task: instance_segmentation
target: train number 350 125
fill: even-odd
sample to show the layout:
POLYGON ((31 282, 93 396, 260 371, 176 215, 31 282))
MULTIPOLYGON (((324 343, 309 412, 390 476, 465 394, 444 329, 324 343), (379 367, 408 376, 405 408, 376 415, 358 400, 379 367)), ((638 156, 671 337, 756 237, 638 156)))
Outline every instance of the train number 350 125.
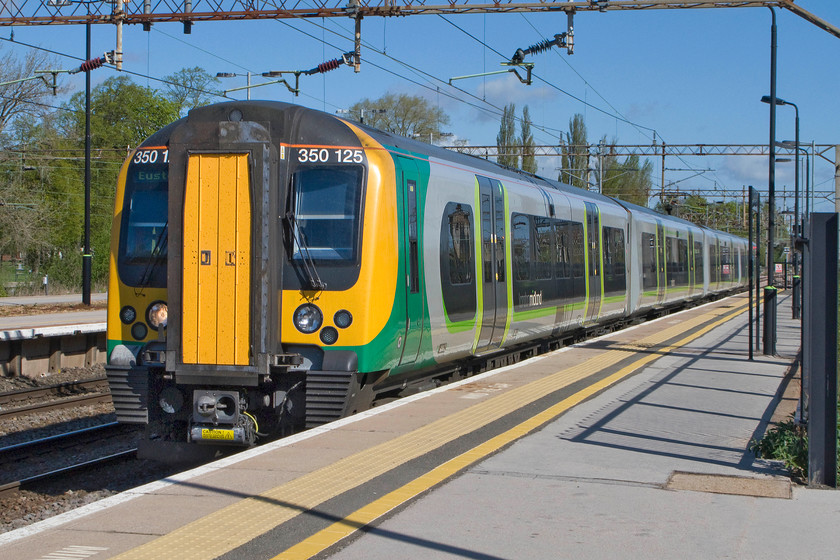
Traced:
POLYGON ((297 158, 300 163, 354 163, 358 164, 363 163, 363 151, 360 149, 338 149, 316 148, 300 148, 298 152, 297 158))

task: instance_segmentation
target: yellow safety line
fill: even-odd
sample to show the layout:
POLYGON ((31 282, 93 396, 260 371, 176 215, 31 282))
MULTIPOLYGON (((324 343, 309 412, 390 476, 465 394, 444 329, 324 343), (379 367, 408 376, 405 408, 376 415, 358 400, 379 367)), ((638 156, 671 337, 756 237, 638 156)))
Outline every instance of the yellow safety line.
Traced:
MULTIPOLYGON (((623 379, 648 363, 658 358, 658 354, 649 354, 632 363, 606 378, 583 389, 503 433, 446 462, 427 473, 354 512, 342 520, 331 525, 276 556, 271 560, 306 560, 320 553, 394 509, 508 445, 546 424, 581 402, 623 379)), ((719 320, 661 350, 668 352, 696 339, 715 327, 730 320, 734 315, 719 320)))
MULTIPOLYGON (((364 450, 256 496, 243 499, 174 530, 167 534, 117 556, 121 560, 142 560, 166 557, 184 560, 214 558, 238 547, 334 497, 353 489, 374 478, 480 428, 546 395, 587 377, 632 355, 641 347, 647 349, 707 321, 709 316, 727 316, 698 332, 696 337, 740 313, 737 309, 717 309, 662 330, 636 344, 610 350, 590 359, 452 414, 394 439, 364 450)), ((634 363, 633 370, 660 356, 653 352, 634 363)), ((580 395, 588 394, 585 389, 580 395)))

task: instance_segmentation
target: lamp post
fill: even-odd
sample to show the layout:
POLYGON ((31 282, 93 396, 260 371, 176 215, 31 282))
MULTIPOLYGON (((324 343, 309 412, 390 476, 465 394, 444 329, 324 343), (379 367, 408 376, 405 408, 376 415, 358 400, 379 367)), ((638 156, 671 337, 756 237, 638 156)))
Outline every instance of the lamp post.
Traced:
POLYGON ((768 233, 767 266, 767 285, 765 289, 764 326, 764 355, 775 355, 776 337, 776 319, 775 312, 776 304, 774 280, 775 203, 775 133, 776 85, 777 40, 776 17, 774 9, 770 7, 772 18, 771 23, 770 92, 769 100, 770 110, 768 192, 768 233))
MULTIPOLYGON (((795 111, 795 139, 793 147, 795 151, 795 191, 794 220, 797 225, 794 232, 795 236, 799 236, 798 226, 799 220, 799 153, 800 149, 799 130, 800 131, 798 106, 794 103, 779 98, 775 98, 775 105, 789 105, 794 107, 795 111)), ((794 273, 798 274, 798 260, 794 253, 794 273)), ((761 101, 770 104, 771 100, 769 96, 763 96, 761 101)), ((785 147, 790 147, 789 141, 776 144, 785 147)))

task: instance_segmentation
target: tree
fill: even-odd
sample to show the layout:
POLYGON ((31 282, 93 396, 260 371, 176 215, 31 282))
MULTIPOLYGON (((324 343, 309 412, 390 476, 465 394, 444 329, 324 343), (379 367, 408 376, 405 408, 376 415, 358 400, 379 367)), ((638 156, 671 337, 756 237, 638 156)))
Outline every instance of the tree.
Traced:
POLYGON ((511 103, 504 107, 499 132, 497 136, 497 148, 498 152, 497 161, 499 164, 514 168, 519 168, 519 146, 520 142, 515 133, 515 104, 511 103))
MULTIPOLYGON (((656 202, 655 210, 715 229, 726 231, 745 238, 749 236, 747 225, 746 209, 743 202, 729 201, 711 201, 697 194, 682 193, 679 195, 671 196, 662 201, 656 202)), ((788 239, 790 230, 782 215, 777 212, 777 222, 780 228, 778 234, 779 239, 788 239)), ((761 213, 762 223, 766 224, 767 218, 767 206, 765 205, 761 213)))
POLYGON ((535 146, 534 136, 531 132, 531 121, 528 106, 526 105, 523 110, 520 133, 522 146, 522 162, 521 166, 522 170, 528 172, 537 174, 537 166, 534 146, 535 146))
MULTIPOLYGON (((42 79, 34 79, 0 86, 0 133, 8 126, 17 116, 26 115, 40 117, 45 113, 45 109, 40 103, 52 93, 42 79)), ((6 83, 33 77, 38 75, 34 71, 53 67, 57 64, 54 59, 42 51, 31 49, 22 61, 11 52, 3 53, 0 57, 0 82, 6 83)), ((65 88, 57 88, 56 93, 63 92, 65 88)), ((44 75, 48 81, 52 79, 49 75, 44 75)))
MULTIPOLYGON (((91 91, 91 124, 92 146, 96 148, 120 148, 135 147, 146 138, 159 129, 180 117, 178 104, 160 95, 156 90, 136 84, 127 76, 109 77, 91 91)), ((65 133, 66 137, 84 139, 84 93, 79 92, 73 95, 66 107, 71 112, 65 113, 65 133)))
POLYGON ((561 169, 558 180, 583 189, 588 189, 587 175, 589 156, 586 126, 582 114, 575 114, 569 122, 569 132, 560 139, 561 159, 561 169))
POLYGON ((350 106, 350 113, 354 119, 367 125, 396 134, 408 137, 415 137, 421 139, 430 139, 434 136, 440 136, 440 126, 450 122, 449 116, 439 108, 432 105, 429 101, 422 97, 403 94, 386 93, 383 97, 373 100, 366 98, 350 106))
MULTIPOLYGON (((91 91, 91 141, 93 152, 91 168, 91 246, 93 251, 92 278, 94 282, 103 282, 107 277, 110 234, 116 181, 119 170, 128 152, 157 130, 179 118, 178 106, 155 90, 135 84, 126 75, 106 79, 91 91)), ((66 103, 58 120, 58 137, 52 149, 69 149, 74 156, 52 175, 50 189, 53 195, 43 206, 55 217, 48 236, 51 249, 46 256, 46 267, 51 277, 70 285, 81 280, 81 250, 83 235, 83 201, 84 167, 81 156, 83 150, 85 118, 83 93, 77 93, 66 103)))
POLYGON ((184 115, 191 109, 209 104, 216 92, 211 90, 219 81, 216 77, 212 76, 202 68, 197 66, 190 68, 184 68, 173 74, 169 75, 163 79, 167 82, 165 97, 176 105, 180 115, 184 115))
POLYGON ((602 193, 606 195, 642 206, 647 207, 650 195, 653 167, 650 161, 646 159, 642 164, 638 155, 627 156, 622 162, 614 155, 601 155, 604 157, 603 168, 602 193))

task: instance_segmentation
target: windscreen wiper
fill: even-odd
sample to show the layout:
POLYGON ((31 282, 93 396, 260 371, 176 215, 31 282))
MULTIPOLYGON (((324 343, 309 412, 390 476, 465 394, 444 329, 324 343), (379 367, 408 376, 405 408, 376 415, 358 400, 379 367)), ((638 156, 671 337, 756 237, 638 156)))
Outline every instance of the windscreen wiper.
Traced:
POLYGON ((324 290, 327 286, 320 278, 306 242, 304 233, 299 228, 294 212, 288 211, 286 214, 286 219, 289 223, 291 233, 294 244, 297 246, 302 258, 303 268, 310 286, 314 290, 324 290))
POLYGON ((150 259, 145 269, 140 281, 141 292, 144 289, 151 278, 159 263, 164 260, 163 252, 168 243, 168 220, 164 225, 162 230, 156 239, 154 247, 150 255, 150 259))

